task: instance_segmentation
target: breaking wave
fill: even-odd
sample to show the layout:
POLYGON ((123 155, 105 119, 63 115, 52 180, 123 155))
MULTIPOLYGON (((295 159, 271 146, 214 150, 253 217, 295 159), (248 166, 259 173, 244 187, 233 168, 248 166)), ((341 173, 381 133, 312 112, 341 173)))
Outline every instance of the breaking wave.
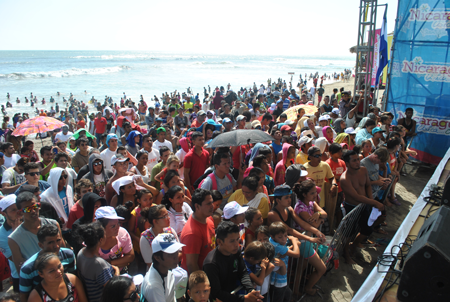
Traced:
POLYGON ((0 74, 0 78, 11 78, 15 79, 26 78, 35 78, 58 77, 67 77, 81 75, 100 74, 109 73, 113 73, 121 71, 121 70, 130 69, 130 66, 120 65, 122 66, 108 67, 98 68, 84 69, 74 68, 70 69, 53 71, 31 72, 24 72, 4 74, 0 74))

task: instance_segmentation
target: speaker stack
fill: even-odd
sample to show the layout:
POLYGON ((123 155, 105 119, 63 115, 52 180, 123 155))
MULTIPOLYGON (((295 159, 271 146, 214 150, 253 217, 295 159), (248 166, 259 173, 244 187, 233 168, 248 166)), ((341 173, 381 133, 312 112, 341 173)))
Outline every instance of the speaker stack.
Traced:
POLYGON ((450 195, 450 181, 447 181, 441 201, 441 205, 448 205, 441 207, 425 221, 411 249, 406 257, 397 294, 398 300, 408 302, 418 302, 431 301, 435 302, 444 301, 450 301, 450 195))

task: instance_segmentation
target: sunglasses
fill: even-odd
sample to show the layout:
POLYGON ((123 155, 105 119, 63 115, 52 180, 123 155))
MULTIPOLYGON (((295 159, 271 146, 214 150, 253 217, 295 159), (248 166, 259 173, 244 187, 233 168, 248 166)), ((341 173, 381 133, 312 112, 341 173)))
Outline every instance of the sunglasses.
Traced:
POLYGON ((169 217, 169 216, 167 213, 165 216, 156 218, 157 220, 162 219, 168 219, 169 217))
POLYGON ((139 292, 137 288, 136 287, 135 291, 132 292, 129 297, 124 299, 123 301, 129 300, 134 301, 136 301, 139 297, 139 292))
POLYGON ((40 173, 38 172, 31 172, 27 173, 27 175, 32 176, 32 177, 40 175, 40 173))
POLYGON ((312 155, 312 157, 317 158, 321 158, 322 156, 322 154, 314 154, 316 155, 312 155))
POLYGON ((60 179, 59 180, 67 179, 68 176, 66 175, 61 175, 60 179))
POLYGON ((39 203, 35 203, 34 205, 23 208, 22 211, 24 213, 29 213, 33 211, 34 210, 40 209, 41 204, 39 203))
POLYGON ((93 165, 94 166, 102 165, 103 163, 103 161, 98 161, 100 162, 94 162, 93 165))

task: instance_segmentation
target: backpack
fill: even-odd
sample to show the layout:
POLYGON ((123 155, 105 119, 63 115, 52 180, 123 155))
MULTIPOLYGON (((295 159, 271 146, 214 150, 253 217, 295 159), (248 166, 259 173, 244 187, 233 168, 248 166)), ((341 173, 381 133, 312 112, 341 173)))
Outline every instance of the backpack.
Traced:
MULTIPOLYGON (((202 185, 206 178, 208 177, 210 178, 212 182, 212 186, 211 190, 217 190, 217 181, 215 175, 214 177, 214 173, 211 173, 206 175, 204 174, 203 176, 199 178, 200 182, 196 185, 198 186, 196 187, 195 186, 198 180, 194 183, 194 187, 195 189, 197 188, 201 188, 202 185)), ((232 182, 232 178, 230 174, 228 172, 226 175, 230 182, 231 184, 232 182)))

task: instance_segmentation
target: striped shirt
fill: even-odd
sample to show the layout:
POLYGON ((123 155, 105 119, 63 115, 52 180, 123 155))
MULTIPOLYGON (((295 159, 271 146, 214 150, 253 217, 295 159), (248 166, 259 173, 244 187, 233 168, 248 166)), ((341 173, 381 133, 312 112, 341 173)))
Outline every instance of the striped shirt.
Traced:
POLYGON ((101 300, 103 288, 106 283, 114 276, 114 270, 112 266, 105 260, 100 257, 86 257, 83 253, 83 248, 78 254, 78 266, 80 273, 80 277, 84 282, 87 295, 89 302, 98 302, 101 300))
MULTIPOLYGON (((38 252, 27 260, 22 266, 20 270, 19 283, 19 289, 21 293, 30 293, 35 286, 39 284, 42 280, 34 266, 37 258, 41 252, 38 252)), ((64 273, 75 273, 76 269, 76 261, 75 256, 72 250, 67 248, 60 248, 58 256, 64 268, 64 273)))

